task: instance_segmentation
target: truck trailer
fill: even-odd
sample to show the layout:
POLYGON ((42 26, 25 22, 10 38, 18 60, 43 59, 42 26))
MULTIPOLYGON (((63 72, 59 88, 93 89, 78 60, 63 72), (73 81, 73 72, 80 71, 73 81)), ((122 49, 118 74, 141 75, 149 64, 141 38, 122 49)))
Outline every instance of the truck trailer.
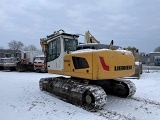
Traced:
POLYGON ((21 51, 21 57, 18 63, 17 64, 17 68, 16 66, 17 71, 21 72, 28 71, 34 71, 34 58, 38 55, 44 54, 41 52, 43 51, 21 51))

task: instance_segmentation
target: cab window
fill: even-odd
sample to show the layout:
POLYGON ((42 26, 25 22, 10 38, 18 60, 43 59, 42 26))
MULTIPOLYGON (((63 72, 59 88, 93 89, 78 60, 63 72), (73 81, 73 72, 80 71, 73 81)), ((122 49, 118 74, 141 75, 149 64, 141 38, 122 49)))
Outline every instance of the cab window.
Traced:
POLYGON ((78 41, 79 40, 66 38, 64 40, 64 46, 65 46, 64 50, 67 51, 75 51, 77 49, 78 41))
POLYGON ((60 56, 61 50, 61 45, 60 38, 55 39, 54 41, 52 41, 48 44, 49 48, 49 51, 47 56, 47 60, 48 62, 54 60, 60 56))

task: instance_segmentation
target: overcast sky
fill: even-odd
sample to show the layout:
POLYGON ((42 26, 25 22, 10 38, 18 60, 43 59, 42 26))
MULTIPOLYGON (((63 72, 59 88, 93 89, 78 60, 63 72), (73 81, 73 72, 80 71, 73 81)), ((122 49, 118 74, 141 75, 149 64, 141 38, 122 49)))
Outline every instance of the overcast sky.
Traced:
MULTIPOLYGON (((64 29, 66 32, 84 34, 88 29, 92 34, 92 35, 102 43, 109 44, 112 39, 114 40, 114 44, 120 46, 124 47, 129 46, 134 46, 138 48, 142 52, 152 52, 156 47, 160 46, 160 0, 94 0, 56 0, 0 0, 0 46, 6 48, 8 47, 7 43, 13 40, 21 41, 25 45, 33 44, 40 48, 39 38, 43 38, 57 30, 64 29)), ((83 42, 85 40, 81 38, 80 42, 83 42)))

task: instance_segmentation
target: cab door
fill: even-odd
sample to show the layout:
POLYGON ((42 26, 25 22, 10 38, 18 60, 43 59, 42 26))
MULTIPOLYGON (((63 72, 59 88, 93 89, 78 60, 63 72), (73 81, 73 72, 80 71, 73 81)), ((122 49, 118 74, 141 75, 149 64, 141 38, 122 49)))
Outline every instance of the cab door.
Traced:
POLYGON ((63 56, 64 56, 62 51, 62 47, 60 46, 64 46, 61 44, 63 44, 61 39, 63 38, 60 37, 58 37, 48 43, 48 49, 49 47, 48 51, 49 49, 47 56, 47 66, 48 70, 61 70, 62 72, 63 68, 63 56))

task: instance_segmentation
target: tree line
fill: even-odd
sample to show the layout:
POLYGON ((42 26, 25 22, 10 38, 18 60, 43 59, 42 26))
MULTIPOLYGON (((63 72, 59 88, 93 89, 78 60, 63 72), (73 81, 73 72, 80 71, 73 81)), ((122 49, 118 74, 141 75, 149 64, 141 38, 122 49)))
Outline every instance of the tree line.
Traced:
MULTIPOLYGON (((24 46, 24 44, 20 41, 13 40, 8 43, 8 48, 12 50, 22 50, 29 51, 27 50, 33 51, 37 51, 38 50, 36 46, 31 44, 32 45, 24 46)), ((4 47, 0 46, 0 49, 4 49, 4 47)))
POLYGON ((155 48, 154 52, 160 52, 160 46, 156 48, 155 48))

